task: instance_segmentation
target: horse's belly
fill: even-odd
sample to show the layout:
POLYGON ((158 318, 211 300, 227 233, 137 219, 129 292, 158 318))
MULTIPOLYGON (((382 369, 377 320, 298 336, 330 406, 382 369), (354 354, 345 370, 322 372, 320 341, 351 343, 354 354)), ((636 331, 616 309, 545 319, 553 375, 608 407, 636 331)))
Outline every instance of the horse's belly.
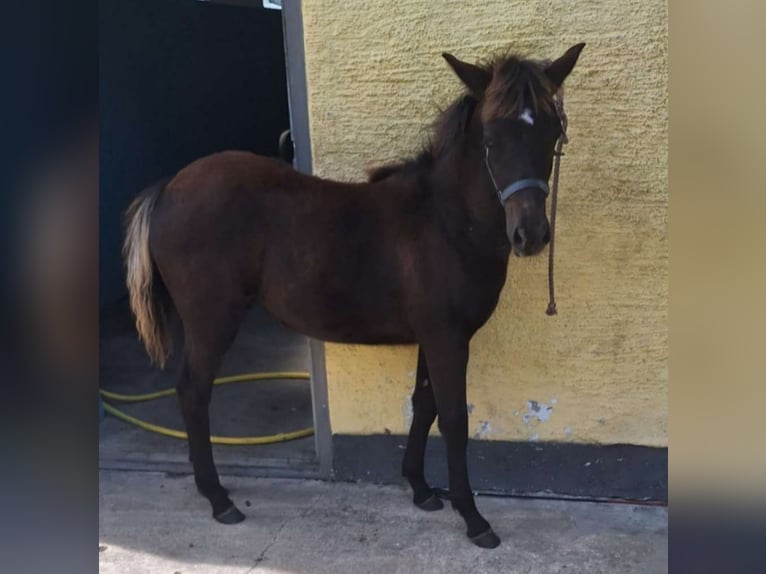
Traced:
MULTIPOLYGON (((403 289, 400 277, 397 254, 386 240, 373 241, 365 234, 322 228, 321 241, 311 241, 296 232, 270 237, 254 289, 262 303, 271 313, 292 329, 318 339, 346 343, 379 344, 409 343, 415 339, 404 312, 403 289)), ((374 221, 366 226, 374 231, 374 221)))
POLYGON ((361 316, 351 319, 341 313, 336 316, 332 313, 319 315, 311 311, 302 314, 299 308, 286 312, 280 308, 273 310, 265 303, 266 308, 284 325, 293 330, 315 339, 330 342, 356 344, 406 344, 415 342, 415 336, 407 326, 389 321, 380 321, 377 317, 361 316))
POLYGON ((263 293, 261 301, 265 308, 281 322, 293 330, 313 338, 330 342, 362 344, 405 344, 415 342, 414 334, 395 304, 385 304, 381 301, 371 301, 366 295, 348 291, 342 292, 333 292, 324 288, 317 287, 313 289, 302 289, 292 295, 288 289, 278 293, 263 293))
POLYGON ((344 328, 340 328, 318 329, 314 331, 308 330, 302 333, 306 336, 326 342, 349 344, 372 345, 397 345, 416 344, 416 340, 414 334, 402 331, 398 332, 392 331, 360 329, 352 327, 344 328))

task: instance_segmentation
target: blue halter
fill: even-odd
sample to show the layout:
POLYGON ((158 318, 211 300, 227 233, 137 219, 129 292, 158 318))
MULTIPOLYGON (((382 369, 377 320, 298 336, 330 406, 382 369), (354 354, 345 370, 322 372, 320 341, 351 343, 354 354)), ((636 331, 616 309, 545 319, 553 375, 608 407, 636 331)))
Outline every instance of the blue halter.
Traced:
POLYGON ((501 190, 498 185, 493 174, 489 161, 489 147, 485 145, 485 164, 489 175, 501 204, 503 204, 515 193, 523 189, 533 188, 537 188, 543 191, 546 198, 549 194, 549 187, 547 182, 543 180, 535 178, 527 178, 518 180, 510 184, 501 190))

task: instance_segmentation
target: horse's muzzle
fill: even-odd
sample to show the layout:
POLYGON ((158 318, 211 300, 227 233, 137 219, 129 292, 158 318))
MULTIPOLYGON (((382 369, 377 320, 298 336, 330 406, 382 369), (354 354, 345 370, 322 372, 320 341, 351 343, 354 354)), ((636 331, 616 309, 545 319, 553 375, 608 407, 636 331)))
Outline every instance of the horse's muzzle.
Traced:
POLYGON ((514 254, 521 257, 528 256, 532 256, 542 251, 546 245, 550 242, 550 228, 547 220, 543 220, 543 224, 536 226, 526 226, 522 225, 515 227, 509 237, 514 254))

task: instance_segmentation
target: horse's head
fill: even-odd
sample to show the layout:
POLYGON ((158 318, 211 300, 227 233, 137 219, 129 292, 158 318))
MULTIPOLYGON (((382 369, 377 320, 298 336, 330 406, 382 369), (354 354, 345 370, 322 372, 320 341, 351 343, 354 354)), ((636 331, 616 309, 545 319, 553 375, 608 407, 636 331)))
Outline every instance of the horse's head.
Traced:
POLYGON ((497 194, 505 212, 506 232, 514 252, 520 256, 533 255, 541 251, 550 240, 550 231, 545 206, 556 143, 561 134, 562 126, 553 98, 573 68, 584 45, 578 44, 571 48, 560 58, 547 65, 510 56, 497 59, 487 66, 478 66, 463 62, 448 53, 443 56, 477 101, 482 134, 481 151, 487 178, 497 194))

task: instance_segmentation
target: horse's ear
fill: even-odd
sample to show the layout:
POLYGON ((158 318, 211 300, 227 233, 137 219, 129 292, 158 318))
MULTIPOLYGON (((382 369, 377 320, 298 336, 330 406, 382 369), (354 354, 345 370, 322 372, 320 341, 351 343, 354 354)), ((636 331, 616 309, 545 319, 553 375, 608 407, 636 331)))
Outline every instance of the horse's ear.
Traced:
POLYGON ((557 88, 561 86, 574 67, 583 48, 586 43, 579 43, 568 49, 565 54, 553 62, 546 68, 545 73, 557 88))
POLYGON ((453 70, 474 96, 481 98, 490 82, 492 77, 490 72, 479 67, 459 60, 447 52, 441 54, 453 70))

